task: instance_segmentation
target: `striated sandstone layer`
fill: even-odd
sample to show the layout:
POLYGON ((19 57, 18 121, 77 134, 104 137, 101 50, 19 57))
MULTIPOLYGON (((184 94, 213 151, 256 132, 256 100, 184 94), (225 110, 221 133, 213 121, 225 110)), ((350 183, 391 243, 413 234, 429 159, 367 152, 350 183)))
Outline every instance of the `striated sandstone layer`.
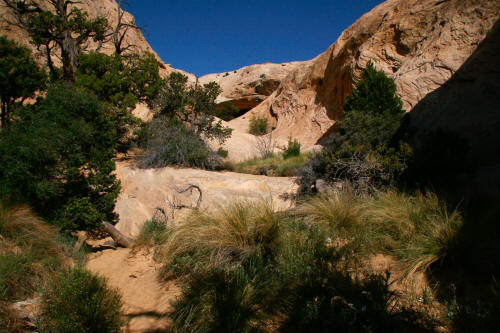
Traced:
POLYGON ((218 103, 230 101, 240 110, 250 110, 259 104, 276 90, 282 81, 287 77, 290 72, 304 68, 308 62, 305 62, 294 62, 278 64, 270 63, 258 64, 244 67, 236 70, 223 73, 211 74, 206 75, 199 78, 199 83, 204 84, 213 81, 217 82, 223 90, 217 99, 218 103))
POLYGON ((289 136, 299 139, 305 146, 316 144, 331 130, 336 121, 342 118, 343 114, 342 104, 344 96, 352 90, 353 83, 357 82, 368 61, 372 61, 378 69, 384 70, 397 84, 398 92, 404 103, 405 110, 410 111, 423 97, 443 84, 454 74, 477 47, 500 16, 500 1, 482 0, 388 0, 364 15, 341 34, 338 40, 322 54, 292 72, 283 80, 275 92, 243 118, 234 120, 241 128, 254 115, 268 117, 276 128, 275 137, 284 139, 289 136))

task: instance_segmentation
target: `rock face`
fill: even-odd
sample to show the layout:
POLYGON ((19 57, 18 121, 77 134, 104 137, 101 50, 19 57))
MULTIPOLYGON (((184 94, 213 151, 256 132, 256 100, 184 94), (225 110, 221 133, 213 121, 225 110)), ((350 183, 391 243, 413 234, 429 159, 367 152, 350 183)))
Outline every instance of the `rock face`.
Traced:
MULTIPOLYGON (((271 200, 275 209, 282 210, 290 208, 294 203, 286 198, 295 195, 298 190, 293 178, 259 176, 227 172, 216 172, 194 169, 178 169, 174 168, 150 169, 135 169, 129 164, 120 161, 117 165, 117 175, 121 182, 122 189, 116 204, 115 210, 119 215, 119 222, 116 226, 120 231, 130 236, 136 236, 144 222, 152 217, 157 207, 164 209, 168 215, 169 209, 168 201, 177 204, 182 204, 188 206, 195 205, 199 195, 196 190, 182 194, 177 193, 176 190, 183 190, 190 184, 199 186, 203 192, 201 209, 209 209, 236 200, 271 200)), ((183 211, 177 211, 176 214, 183 213, 183 211)))
POLYGON ((291 72, 305 67, 308 62, 292 62, 279 64, 270 63, 258 64, 244 67, 237 70, 223 73, 205 75, 198 80, 202 85, 212 81, 216 82, 221 86, 222 92, 216 101, 219 103, 230 101, 240 110, 250 110, 259 104, 276 90, 284 78, 291 72))
POLYGON ((416 172, 426 171, 436 178, 449 178, 441 185, 447 193, 454 197, 466 214, 466 218, 475 226, 480 223, 491 223, 492 227, 474 228, 484 230, 492 236, 496 230, 497 244, 500 237, 500 230, 498 226, 500 191, 500 63, 497 56, 500 45, 500 20, 498 20, 487 36, 472 55, 447 82, 420 101, 410 113, 410 124, 413 134, 411 138, 417 150, 416 157, 422 156, 421 167, 416 172))
MULTIPOLYGON (((291 72, 281 83, 278 89, 245 117, 260 116, 268 117, 276 128, 274 137, 283 138, 290 136, 298 139, 306 146, 318 143, 331 129, 335 122, 343 117, 342 103, 344 96, 352 90, 353 83, 357 82, 368 61, 372 61, 378 69, 384 70, 397 84, 398 92, 404 103, 405 110, 409 111, 426 95, 446 82, 458 69, 473 52, 499 18, 500 12, 500 1, 482 0, 388 0, 364 15, 350 27, 344 31, 337 41, 322 54, 291 72)), ((241 119, 235 119, 234 123, 245 122, 241 119)))
MULTIPOLYGON (((75 6, 78 6, 88 13, 90 17, 104 16, 108 21, 111 26, 115 26, 118 19, 118 3, 114 0, 82 0, 75 6)), ((124 41, 124 45, 135 45, 130 51, 138 53, 149 52, 154 54, 160 63, 160 72, 163 77, 174 71, 179 71, 193 79, 193 75, 173 68, 169 65, 164 64, 158 55, 154 51, 146 40, 141 31, 129 29, 124 41)), ((26 31, 18 27, 9 24, 0 19, 0 35, 6 35, 7 37, 16 41, 20 44, 29 48, 33 51, 35 58, 41 63, 45 62, 45 55, 40 51, 36 50, 36 47, 30 43, 30 37, 26 31)), ((99 52, 110 54, 114 52, 114 48, 111 42, 103 44, 99 52)), ((9 17, 9 12, 0 4, 0 18, 9 17)), ((123 20, 125 22, 135 22, 134 17, 129 13, 125 13, 123 20)), ((88 50, 95 50, 97 45, 90 43, 88 50)), ((39 0, 42 6, 49 2, 46 0, 39 0)), ((58 65, 58 59, 54 58, 54 62, 58 65)), ((51 8, 47 4, 45 8, 51 8)))

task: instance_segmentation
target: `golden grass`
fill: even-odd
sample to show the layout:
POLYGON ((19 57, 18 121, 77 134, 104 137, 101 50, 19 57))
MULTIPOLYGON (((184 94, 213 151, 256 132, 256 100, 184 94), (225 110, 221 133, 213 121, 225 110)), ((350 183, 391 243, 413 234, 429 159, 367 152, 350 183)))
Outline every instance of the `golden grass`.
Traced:
POLYGON ((162 252, 162 256, 167 262, 188 253, 196 253, 197 260, 207 265, 224 263, 241 260, 256 251, 265 243, 273 240, 278 232, 278 226, 281 220, 273 211, 271 204, 263 202, 250 202, 238 201, 225 206, 220 206, 212 212, 195 211, 170 230, 167 241, 162 252))
POLYGON ((391 190, 377 192, 373 197, 355 197, 351 192, 341 192, 335 193, 329 197, 321 196, 310 199, 297 208, 297 212, 311 223, 321 223, 330 226, 332 237, 336 242, 342 244, 348 241, 357 246, 358 255, 369 253, 383 253, 392 255, 400 259, 406 266, 406 277, 418 271, 425 271, 433 264, 442 260, 453 251, 457 243, 457 238, 463 223, 461 215, 457 210, 449 211, 444 203, 439 200, 435 194, 429 192, 424 194, 418 192, 412 195, 391 190))

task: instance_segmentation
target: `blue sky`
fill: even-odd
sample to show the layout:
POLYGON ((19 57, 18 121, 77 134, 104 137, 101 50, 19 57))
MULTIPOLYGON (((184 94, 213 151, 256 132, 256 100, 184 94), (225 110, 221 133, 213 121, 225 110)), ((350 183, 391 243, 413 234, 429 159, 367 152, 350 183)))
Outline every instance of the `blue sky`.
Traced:
POLYGON ((167 64, 200 76, 210 73, 231 71, 252 64, 263 63, 267 61, 278 63, 311 59, 326 50, 344 30, 362 15, 377 5, 382 0, 203 0, 129 0, 128 10, 134 15, 138 24, 146 28, 146 37, 153 48, 167 64))

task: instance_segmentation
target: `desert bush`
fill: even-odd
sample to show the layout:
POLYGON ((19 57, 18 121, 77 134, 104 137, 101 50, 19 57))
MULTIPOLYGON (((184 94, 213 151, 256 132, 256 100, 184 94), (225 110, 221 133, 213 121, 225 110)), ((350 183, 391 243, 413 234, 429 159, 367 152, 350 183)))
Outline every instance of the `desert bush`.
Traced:
POLYGON ((274 155, 274 151, 276 147, 276 143, 274 139, 273 140, 272 131, 271 133, 257 137, 256 142, 256 149, 261 158, 264 159, 271 157, 274 155))
POLYGON ((162 117, 156 117, 147 125, 147 129, 141 133, 142 137, 138 140, 146 150, 139 156, 138 165, 144 168, 160 168, 169 165, 176 165, 188 167, 213 168, 217 162, 215 154, 211 153, 209 148, 200 136, 195 133, 182 122, 178 120, 168 120, 162 117))
POLYGON ((251 118, 249 124, 249 133, 257 136, 261 136, 267 133, 268 133, 268 119, 266 118, 251 118))
POLYGON ((357 192, 365 193, 381 187, 394 184, 400 177, 407 167, 408 162, 412 154, 412 150, 408 144, 398 141, 397 137, 402 138, 406 135, 400 130, 404 114, 401 100, 396 94, 396 86, 393 80, 386 76, 384 72, 376 70, 370 61, 360 79, 354 88, 351 94, 346 96, 344 102, 344 119, 339 121, 337 131, 330 136, 323 152, 317 155, 316 159, 308 169, 307 177, 301 181, 303 190, 310 188, 309 182, 317 178, 323 178, 330 181, 348 181, 357 192))
POLYGON ((202 135, 206 138, 216 140, 221 144, 231 136, 232 130, 231 128, 223 126, 221 121, 217 121, 214 117, 217 112, 215 101, 220 92, 220 86, 214 82, 202 85, 197 84, 193 86, 189 85, 187 76, 179 73, 173 72, 164 81, 159 91, 158 96, 153 104, 156 116, 162 116, 168 119, 178 119, 189 125, 189 128, 198 136, 202 135))
POLYGON ((241 110, 236 107, 232 101, 226 101, 228 102, 223 102, 217 105, 216 110, 215 108, 214 116, 225 121, 229 121, 242 115, 248 111, 244 109, 241 110))
POLYGON ((19 118, 7 128, 3 129, 0 138, 0 196, 30 204, 40 216, 73 230, 88 230, 97 228, 103 220, 112 222, 115 218, 113 211, 116 198, 119 191, 119 183, 113 173, 115 167, 114 156, 116 141, 115 125, 106 111, 96 98, 68 85, 59 85, 48 90, 46 97, 33 106, 27 107, 19 111, 19 118), (78 207, 86 210, 72 217, 78 207))
POLYGON ((49 333, 82 332, 103 333, 120 332, 123 324, 122 305, 121 297, 118 291, 107 286, 106 280, 82 268, 76 267, 64 271, 57 275, 47 286, 42 294, 41 311, 39 319, 41 331, 49 333))
POLYGON ((406 266, 406 277, 418 271, 427 271, 432 264, 438 263, 455 254, 459 245, 459 232, 463 224, 461 215, 458 210, 448 210, 445 204, 438 199, 436 195, 430 192, 423 194, 417 192, 413 195, 399 192, 395 190, 377 191, 373 197, 357 197, 350 193, 337 193, 328 197, 315 197, 305 202, 298 208, 297 212, 305 217, 307 221, 328 225, 332 232, 332 239, 342 242, 350 241, 351 245, 355 245, 358 254, 375 253, 384 253, 392 255, 400 259, 406 266))
POLYGON ((218 155, 223 158, 227 158, 229 151, 221 147, 219 147, 217 151, 217 155, 218 155))
POLYGON ((289 157, 298 156, 300 155, 301 149, 301 144, 297 140, 293 140, 290 138, 289 137, 287 148, 286 146, 283 152, 283 157, 284 159, 288 159, 289 157))

